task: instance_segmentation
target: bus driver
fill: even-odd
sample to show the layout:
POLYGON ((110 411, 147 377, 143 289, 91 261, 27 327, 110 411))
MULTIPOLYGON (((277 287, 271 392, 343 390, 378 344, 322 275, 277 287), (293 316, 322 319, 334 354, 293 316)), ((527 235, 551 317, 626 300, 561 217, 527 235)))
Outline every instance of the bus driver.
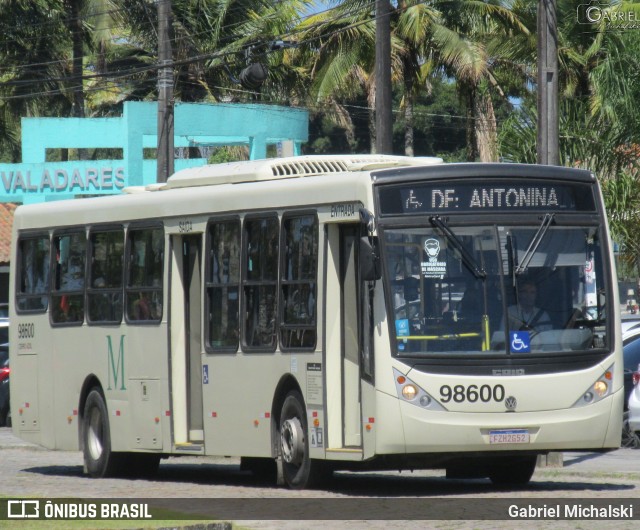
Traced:
POLYGON ((525 280, 518 286, 518 303, 508 307, 509 328, 514 331, 523 330, 535 331, 540 332, 552 329, 552 324, 548 313, 535 305, 537 294, 537 285, 531 280, 525 280))

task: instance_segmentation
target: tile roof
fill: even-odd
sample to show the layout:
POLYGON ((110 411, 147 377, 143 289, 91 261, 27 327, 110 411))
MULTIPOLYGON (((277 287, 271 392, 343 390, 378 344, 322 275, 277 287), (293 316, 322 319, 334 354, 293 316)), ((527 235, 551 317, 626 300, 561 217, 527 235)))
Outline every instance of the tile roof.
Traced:
POLYGON ((11 242, 13 218, 14 212, 18 205, 11 203, 0 203, 0 264, 7 264, 10 262, 11 242))

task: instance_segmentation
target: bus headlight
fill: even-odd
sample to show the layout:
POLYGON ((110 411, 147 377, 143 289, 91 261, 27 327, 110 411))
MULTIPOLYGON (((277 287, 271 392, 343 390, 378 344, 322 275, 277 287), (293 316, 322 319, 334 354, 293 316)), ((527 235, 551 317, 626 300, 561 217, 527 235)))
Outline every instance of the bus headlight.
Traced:
POLYGON ((431 411, 446 411, 446 409, 431 396, 427 392, 414 382, 397 370, 393 369, 395 383, 398 396, 401 400, 431 411))
POLYGON ((604 372, 589 388, 587 388, 581 397, 573 406, 576 407, 589 405, 597 402, 611 394, 613 375, 613 364, 609 369, 604 372))
POLYGON ((405 384, 402 388, 402 394, 404 398, 410 401, 414 400, 416 397, 418 393, 418 389, 412 384, 405 384))
POLYGON ((594 385, 594 390, 596 394, 600 397, 602 397, 607 394, 608 389, 608 385, 605 381, 599 380, 594 385))

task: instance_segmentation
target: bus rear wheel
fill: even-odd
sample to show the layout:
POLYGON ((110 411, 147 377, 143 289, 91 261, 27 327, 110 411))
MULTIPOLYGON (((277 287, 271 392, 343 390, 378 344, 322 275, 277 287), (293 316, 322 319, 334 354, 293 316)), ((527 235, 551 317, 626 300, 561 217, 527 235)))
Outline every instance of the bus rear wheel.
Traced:
POLYGON ((309 446, 307 436, 307 419, 302 396, 298 391, 291 391, 287 395, 282 405, 279 428, 279 448, 282 459, 284 480, 289 488, 296 489, 302 489, 319 485, 329 478, 331 474, 331 470, 324 461, 312 460, 309 455, 309 446))
POLYGON ((82 426, 83 455, 86 472, 93 478, 99 478, 113 476, 121 472, 123 459, 121 454, 111 452, 110 430, 107 409, 102 393, 96 389, 92 389, 88 395, 84 409, 84 418, 82 426))

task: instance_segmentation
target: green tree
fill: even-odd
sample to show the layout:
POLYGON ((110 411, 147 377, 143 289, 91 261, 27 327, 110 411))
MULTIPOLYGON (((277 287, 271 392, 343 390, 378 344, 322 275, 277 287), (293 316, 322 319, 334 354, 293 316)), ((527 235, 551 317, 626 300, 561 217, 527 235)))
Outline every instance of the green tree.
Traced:
POLYGON ((467 1, 457 2, 435 0, 427 3, 413 0, 407 0, 399 5, 399 18, 395 33, 402 42, 403 70, 405 93, 405 113, 410 111, 415 93, 412 88, 423 85, 435 73, 442 73, 455 80, 459 95, 465 105, 467 117, 467 159, 489 161, 497 159, 497 131, 493 97, 506 98, 496 76, 496 67, 501 64, 495 52, 498 48, 491 49, 490 44, 497 39, 502 41, 517 33, 528 33, 526 28, 512 11, 500 3, 467 1))
MULTIPOLYGON (((578 23, 577 16, 580 1, 559 0, 558 5, 558 41, 560 96, 559 109, 560 125, 559 152, 561 165, 586 168, 595 172, 602 184, 606 204, 610 211, 610 224, 616 241, 622 244, 627 262, 638 262, 640 250, 635 243, 640 235, 636 227, 639 208, 637 188, 640 136, 640 120, 634 107, 640 96, 640 81, 636 73, 640 67, 640 37, 635 30, 606 26, 604 22, 590 25, 578 23)), ((500 136, 501 155, 506 160, 535 163, 536 159, 536 138, 537 116, 535 99, 535 43, 519 37, 510 46, 504 45, 504 54, 515 63, 520 62, 528 80, 522 95, 522 106, 503 125, 500 136)), ((536 2, 529 0, 514 3, 514 9, 527 24, 533 24, 536 2)), ((608 9, 638 9, 638 5, 620 4, 608 9)))
POLYGON ((20 160, 20 117, 65 115, 69 108, 69 100, 65 97, 66 59, 65 53, 70 43, 64 29, 64 10, 61 2, 41 0, 0 1, 0 26, 3 30, 0 45, 0 149, 4 161, 15 162, 20 160))
MULTIPOLYGON (((577 18, 578 7, 584 3, 577 0, 559 0, 557 9, 558 29, 560 148, 561 164, 570 166, 587 167, 597 172, 602 179, 615 177, 623 169, 635 164, 634 145, 637 141, 640 121, 633 109, 634 98, 640 97, 640 83, 635 73, 639 67, 640 39, 632 32, 617 31, 604 26, 579 24, 577 18)), ((522 64, 523 79, 522 106, 504 125, 501 136, 501 153, 504 159, 535 162, 535 132, 536 128, 535 91, 535 41, 520 33, 512 43, 500 44, 502 56, 514 64, 522 64)), ((535 24, 536 1, 531 0, 514 2, 514 10, 525 24, 535 24)))
POLYGON ((621 249, 620 255, 622 260, 636 269, 640 271, 640 188, 637 176, 626 171, 622 171, 617 177, 605 180, 602 185, 604 198, 613 239, 620 245, 621 249))
POLYGON ((307 100, 310 106, 322 108, 323 112, 337 126, 345 129, 353 140, 355 128, 351 114, 344 103, 356 100, 362 97, 366 103, 368 119, 369 145, 372 150, 375 145, 375 85, 374 78, 375 56, 375 21, 372 2, 360 0, 346 0, 305 19, 296 29, 298 44, 295 56, 296 65, 306 70, 311 81, 307 100))
MULTIPOLYGON (((187 102, 204 101, 243 101, 255 99, 261 95, 265 98, 294 99, 300 71, 288 64, 288 51, 274 48, 273 44, 291 31, 295 18, 306 2, 299 0, 273 3, 262 0, 172 0, 173 53, 176 99, 187 102), (238 74, 251 63, 262 63, 269 69, 269 77, 262 89, 254 91, 241 88, 237 82, 238 74)), ((133 60, 140 60, 140 65, 156 63, 157 59, 156 11, 152 0, 132 3, 126 0, 116 0, 125 14, 128 55, 133 60)), ((131 90, 132 97, 155 97, 155 72, 151 69, 133 82, 137 87, 144 87, 146 94, 131 90)))
MULTIPOLYGON (((401 0, 392 16, 392 81, 400 86, 403 96, 400 104, 405 130, 404 153, 410 155, 414 152, 414 103, 421 93, 428 93, 432 80, 445 76, 455 80, 468 112, 468 144, 474 146, 468 157, 475 158, 478 151, 482 151, 482 158, 496 158, 484 152, 495 152, 495 116, 488 88, 497 86, 485 42, 489 35, 527 30, 505 6, 469 1, 464 2, 401 0)), ((310 18, 301 25, 302 40, 308 44, 304 47, 301 64, 310 64, 310 71, 313 81, 311 97, 316 102, 332 105, 337 123, 344 122, 340 101, 353 98, 360 94, 367 94, 369 110, 371 145, 375 145, 375 15, 372 3, 359 0, 346 0, 337 4, 335 8, 310 18)))

